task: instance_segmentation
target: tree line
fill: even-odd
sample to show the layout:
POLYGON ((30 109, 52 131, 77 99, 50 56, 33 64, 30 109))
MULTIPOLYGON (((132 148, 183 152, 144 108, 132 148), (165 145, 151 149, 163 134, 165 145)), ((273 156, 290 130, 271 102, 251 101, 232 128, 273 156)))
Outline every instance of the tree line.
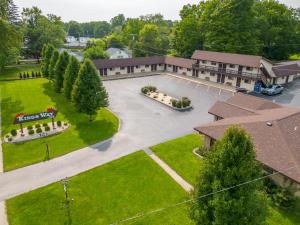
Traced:
POLYGON ((108 100, 108 95, 103 85, 98 72, 93 63, 88 58, 81 64, 74 56, 70 56, 66 51, 59 53, 57 49, 51 44, 43 45, 42 54, 42 60, 41 69, 43 76, 52 81, 54 90, 58 93, 63 93, 65 97, 74 103, 78 111, 85 113, 90 116, 90 121, 92 121, 93 116, 96 115, 98 109, 102 107, 107 107, 109 103, 108 100))

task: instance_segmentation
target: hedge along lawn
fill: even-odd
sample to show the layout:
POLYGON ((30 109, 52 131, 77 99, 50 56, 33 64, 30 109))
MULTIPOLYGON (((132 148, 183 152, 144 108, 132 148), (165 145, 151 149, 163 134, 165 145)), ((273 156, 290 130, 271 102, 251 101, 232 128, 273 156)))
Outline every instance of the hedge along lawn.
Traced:
MULTIPOLYGON (((182 201, 186 199, 187 195, 183 189, 174 181, 153 161, 142 151, 140 151, 78 175, 70 179, 69 184, 69 195, 71 199, 75 199, 70 203, 70 216, 68 216, 67 210, 64 206, 64 192, 61 184, 57 183, 29 192, 6 201, 9 225, 56 225, 61 224, 84 225, 108 225, 126 218, 132 217, 138 214, 162 208, 182 201), (72 223, 68 223, 71 219, 72 223)), ((164 211, 119 224, 136 224, 155 225, 159 224, 168 225, 186 225, 193 224, 188 215, 188 205, 177 206, 164 211)))
POLYGON ((200 157, 196 156, 193 152, 194 149, 199 147, 203 145, 203 137, 198 134, 192 134, 176 139, 159 144, 151 147, 151 149, 153 152, 170 166, 181 176, 187 181, 193 185, 194 185, 197 177, 203 165, 203 161, 200 157))
MULTIPOLYGON (((47 79, 41 79, 25 80, 19 81, 1 82, 0 85, 2 96, 2 103, 1 107, 2 113, 2 131, 3 137, 13 129, 19 129, 19 125, 14 125, 13 120, 16 114, 22 112, 26 114, 45 111, 49 107, 53 107, 58 110, 58 114, 55 120, 67 121, 72 125, 68 130, 60 134, 30 141, 20 144, 13 144, 3 143, 4 170, 6 171, 43 161, 45 157, 45 142, 49 143, 50 151, 50 157, 52 158, 107 139, 117 132, 118 126, 118 118, 106 109, 99 110, 94 122, 89 122, 89 116, 85 114, 79 113, 77 111, 70 101, 65 98, 63 94, 56 94, 51 84, 47 79)), ((37 121, 33 123, 24 123, 24 127, 38 123, 51 122, 51 119, 37 121)))
POLYGON ((23 65, 11 66, 6 67, 1 71, 0 72, 0 80, 18 79, 20 78, 19 73, 22 73, 22 76, 24 72, 29 72, 29 73, 31 77, 31 72, 33 71, 35 72, 40 71, 40 65, 38 64, 27 64, 23 65))

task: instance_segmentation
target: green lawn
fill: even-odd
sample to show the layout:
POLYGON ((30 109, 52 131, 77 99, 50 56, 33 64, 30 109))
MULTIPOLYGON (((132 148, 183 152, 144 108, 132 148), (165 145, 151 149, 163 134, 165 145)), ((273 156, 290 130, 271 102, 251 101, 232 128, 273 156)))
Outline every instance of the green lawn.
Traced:
MULTIPOLYGON (((157 145, 150 148, 156 153, 156 154, 170 166, 180 175, 185 179, 192 184, 195 184, 195 180, 196 180, 200 170, 204 166, 203 161, 193 154, 192 150, 197 147, 203 144, 203 140, 201 136, 197 134, 192 134, 186 136, 163 143, 157 145)), ((296 208, 290 211, 282 210, 270 205, 269 210, 270 215, 267 220, 269 225, 300 225, 300 200, 299 198, 296 208)))
MULTIPOLYGON (((13 125, 12 122, 16 114, 21 112, 28 113, 40 112, 44 111, 49 107, 54 107, 59 111, 56 120, 60 120, 67 121, 71 124, 71 128, 61 134, 27 142, 20 144, 3 144, 4 166, 5 171, 13 169, 42 161, 45 157, 45 141, 49 144, 51 157, 55 157, 103 140, 107 139, 117 132, 118 126, 118 118, 109 111, 105 109, 101 109, 93 122, 89 122, 88 116, 77 112, 73 105, 61 94, 54 93, 51 83, 45 79, 33 79, 35 80, 12 81, 0 83, 2 102, 1 106, 2 114, 2 130, 3 136, 14 128, 20 128, 16 125, 13 125)), ((38 122, 41 123, 46 122, 46 119, 38 122)), ((30 125, 32 123, 27 123, 26 126, 30 125)))
POLYGON ((289 59, 294 60, 299 60, 300 58, 300 54, 294 54, 293 56, 292 54, 289 58, 289 59))
MULTIPOLYGON (((63 186, 59 183, 55 183, 11 199, 7 201, 7 206, 9 225, 56 225, 60 224, 85 225, 107 225, 141 213, 159 209, 186 199, 187 195, 183 189, 178 185, 154 162, 142 151, 135 153, 71 178, 69 184, 69 190, 70 198, 74 199, 71 203, 70 208, 70 218, 67 211, 63 206, 64 197, 63 186), (67 222, 71 219, 72 223, 67 222)), ((176 207, 131 221, 121 224, 174 225, 184 225, 193 224, 188 217, 188 207, 184 205, 179 207, 176 207)))
POLYGON ((27 64, 23 65, 13 66, 5 67, 3 71, 0 71, 0 80, 18 79, 19 77, 19 75, 20 71, 23 75, 23 72, 29 72, 31 76, 31 73, 32 71, 37 72, 35 71, 40 71, 40 65, 38 64, 27 64))
POLYGON ((203 160, 194 154, 193 151, 196 148, 203 145, 203 137, 197 134, 192 134, 173 140, 150 147, 159 157, 169 165, 181 176, 191 184, 195 184, 196 179, 199 173, 199 172, 203 165, 203 160))

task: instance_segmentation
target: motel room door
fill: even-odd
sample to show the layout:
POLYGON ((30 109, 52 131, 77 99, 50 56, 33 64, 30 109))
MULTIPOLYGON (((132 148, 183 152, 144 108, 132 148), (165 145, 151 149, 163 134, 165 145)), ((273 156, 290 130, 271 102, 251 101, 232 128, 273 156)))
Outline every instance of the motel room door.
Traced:
POLYGON ((129 74, 130 73, 134 73, 134 66, 127 66, 127 73, 129 74))
POLYGON ((218 73, 217 78, 217 83, 220 83, 221 81, 221 75, 222 74, 218 73))
POLYGON ((238 77, 237 76, 236 87, 240 87, 241 83, 241 79, 242 78, 238 77))

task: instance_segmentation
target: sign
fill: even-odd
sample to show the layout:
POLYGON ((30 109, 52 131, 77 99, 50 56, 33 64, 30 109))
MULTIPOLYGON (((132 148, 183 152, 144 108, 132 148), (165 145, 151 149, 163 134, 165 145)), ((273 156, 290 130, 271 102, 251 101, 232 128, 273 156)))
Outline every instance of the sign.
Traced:
POLYGON ((52 108, 48 108, 46 112, 42 112, 33 114, 23 114, 21 113, 16 115, 14 120, 14 124, 19 124, 27 122, 35 121, 40 120, 52 118, 52 119, 56 117, 58 111, 52 108))

